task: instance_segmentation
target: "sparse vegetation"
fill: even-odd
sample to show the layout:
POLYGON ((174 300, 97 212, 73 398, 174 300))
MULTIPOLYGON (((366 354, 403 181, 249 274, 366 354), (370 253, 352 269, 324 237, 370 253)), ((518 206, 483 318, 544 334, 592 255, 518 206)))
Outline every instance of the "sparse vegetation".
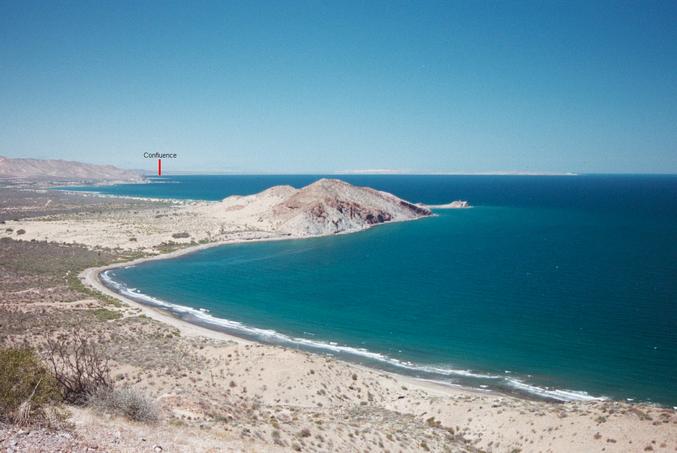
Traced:
POLYGON ((123 305, 119 300, 113 297, 104 294, 96 290, 90 288, 84 285, 76 273, 69 271, 66 276, 66 279, 70 288, 85 295, 95 298, 107 304, 111 305, 115 307, 122 307, 123 305))
POLYGON ((24 425, 36 420, 48 417, 47 407, 62 401, 57 382, 40 360, 39 356, 32 350, 27 348, 0 348, 0 420, 13 422, 24 425))
POLYGON ((62 279, 69 271, 76 274, 89 267, 100 266, 114 261, 119 256, 105 251, 94 251, 78 245, 63 245, 41 241, 30 242, 14 240, 10 238, 1 238, 0 243, 0 262, 4 268, 19 271, 52 276, 56 279, 62 279))
POLYGON ((159 411, 154 401, 141 392, 129 387, 123 387, 118 389, 107 387, 102 387, 93 393, 88 400, 89 405, 99 411, 105 413, 124 416, 132 420, 142 422, 153 422, 159 420, 159 411))
POLYGON ((172 237, 176 239, 185 238, 191 237, 190 236, 190 234, 186 232, 182 232, 180 233, 176 233, 172 234, 172 237))
POLYGON ((181 244, 173 241, 167 241, 169 242, 164 242, 159 245, 155 246, 156 250, 162 253, 169 253, 180 249, 181 248, 186 246, 185 244, 181 244))
POLYGON ((102 353, 95 341, 87 339, 77 331, 73 331, 70 335, 61 335, 56 338, 49 338, 45 344, 45 360, 49 364, 51 371, 61 390, 64 400, 74 404, 83 404, 95 392, 103 388, 111 388, 110 368, 108 360, 102 353))
POLYGON ((26 233, 27 232, 23 229, 20 229, 16 231, 17 236, 18 235, 22 235, 26 233))
POLYGON ((116 320, 121 318, 121 313, 117 311, 113 311, 105 308, 100 308, 93 311, 97 319, 101 321, 105 321, 116 320))

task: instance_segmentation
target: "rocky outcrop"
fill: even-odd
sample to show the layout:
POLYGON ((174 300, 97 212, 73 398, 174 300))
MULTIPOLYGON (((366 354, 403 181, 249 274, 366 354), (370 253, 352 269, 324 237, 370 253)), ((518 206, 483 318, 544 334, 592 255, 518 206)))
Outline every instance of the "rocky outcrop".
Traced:
POLYGON ((446 204, 434 205, 424 205, 428 208, 433 209, 450 209, 469 208, 470 206, 468 202, 460 200, 456 200, 446 204))
POLYGON ((43 180, 47 179, 58 180, 84 180, 107 181, 141 181, 143 177, 142 171, 125 170, 109 165, 97 165, 71 161, 57 160, 25 159, 21 158, 13 159, 0 156, 0 178, 27 179, 43 180))
POLYGON ((290 186, 277 186, 255 195, 247 196, 235 196, 224 199, 220 207, 224 214, 238 211, 243 221, 247 220, 258 223, 279 232, 296 236, 324 235, 361 230, 377 224, 393 221, 411 220, 433 214, 428 208, 415 205, 388 193, 365 187, 357 187, 340 180, 330 179, 321 179, 301 189, 296 189, 290 186))

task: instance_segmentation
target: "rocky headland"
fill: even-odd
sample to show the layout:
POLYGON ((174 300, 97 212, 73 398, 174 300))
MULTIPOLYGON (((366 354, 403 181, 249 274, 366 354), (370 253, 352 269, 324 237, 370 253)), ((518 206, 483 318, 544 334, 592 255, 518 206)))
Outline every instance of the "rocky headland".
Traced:
POLYGON ((63 214, 49 215, 19 220, 9 220, 0 235, 20 240, 35 240, 71 244, 81 244, 87 247, 141 251, 145 253, 158 253, 193 244, 220 243, 253 240, 296 238, 354 232, 387 222, 413 220, 432 215, 430 210, 401 199, 391 194, 364 187, 356 187, 340 180, 322 179, 298 190, 290 186, 275 186, 255 195, 226 197, 222 202, 167 201, 154 205, 152 209, 104 210, 75 215, 63 214))
POLYGON ((296 189, 290 186, 276 186, 255 195, 247 196, 232 196, 223 200, 221 207, 228 213, 239 213, 242 219, 254 223, 267 221, 273 230, 296 236, 322 235, 356 231, 378 224, 393 221, 413 220, 433 214, 429 209, 412 204, 391 194, 366 187, 357 187, 343 181, 334 179, 321 179, 301 189, 296 189))

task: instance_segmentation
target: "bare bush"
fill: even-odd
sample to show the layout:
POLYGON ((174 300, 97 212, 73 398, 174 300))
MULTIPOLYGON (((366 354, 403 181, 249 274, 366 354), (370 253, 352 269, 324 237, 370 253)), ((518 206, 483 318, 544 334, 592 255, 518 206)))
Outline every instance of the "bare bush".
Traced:
POLYGON ((158 420, 159 416, 159 412, 155 402, 144 394, 130 387, 123 387, 118 389, 110 388, 100 388, 89 397, 88 404, 100 412, 117 415, 121 415, 135 421, 146 422, 153 422, 158 420))
POLYGON ((74 330, 69 336, 61 335, 56 338, 51 338, 46 341, 44 356, 51 369, 53 375, 60 386, 64 400, 74 404, 84 404, 90 396, 100 388, 110 388, 112 384, 108 360, 98 347, 95 341, 86 338, 74 330))

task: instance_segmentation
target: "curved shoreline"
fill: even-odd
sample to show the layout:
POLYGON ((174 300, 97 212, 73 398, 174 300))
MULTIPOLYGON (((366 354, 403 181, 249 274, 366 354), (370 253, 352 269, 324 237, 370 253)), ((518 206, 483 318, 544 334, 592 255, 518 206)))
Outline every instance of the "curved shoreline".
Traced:
POLYGON ((213 339, 222 340, 248 341, 241 338, 184 321, 172 316, 164 310, 158 309, 139 303, 112 290, 101 282, 100 274, 107 271, 124 267, 132 266, 147 262, 174 258, 223 245, 268 241, 285 240, 292 238, 272 238, 245 240, 223 241, 186 247, 175 251, 97 267, 87 268, 79 274, 80 280, 87 286, 108 296, 116 299, 131 307, 139 309, 147 316, 176 328, 188 336, 202 336, 213 339))
MULTIPOLYGON (((299 239, 319 238, 327 235, 300 238, 294 237, 270 238, 246 240, 223 241, 192 246, 171 252, 97 267, 88 268, 81 272, 78 276, 85 285, 107 296, 112 297, 130 307, 138 309, 145 316, 175 328, 185 337, 202 337, 220 341, 228 341, 243 344, 264 344, 276 348, 285 348, 285 345, 273 345, 235 335, 184 320, 174 316, 167 310, 138 302, 115 291, 106 286, 99 277, 102 273, 111 270, 157 260, 171 259, 208 249, 224 245, 299 239)), ((378 371, 410 385, 416 385, 428 391, 444 395, 457 394, 461 393, 469 395, 485 394, 499 394, 491 390, 471 387, 418 378, 384 370, 378 371)), ((338 359, 343 365, 360 368, 370 368, 368 366, 338 359)), ((319 353, 299 350, 299 353, 322 355, 319 353)))
MULTIPOLYGON (((102 281, 101 274, 112 270, 157 260, 175 258, 219 246, 273 241, 306 239, 326 237, 331 235, 316 235, 300 237, 289 236, 243 240, 222 241, 186 247, 172 252, 86 269, 78 275, 85 285, 140 310, 144 315, 178 329, 184 335, 190 337, 200 336, 216 340, 233 341, 246 344, 264 344, 272 347, 293 348, 306 353, 332 356, 344 363, 353 366, 375 369, 411 383, 412 379, 425 387, 430 387, 447 392, 492 393, 527 400, 539 400, 554 403, 581 401, 602 401, 608 398, 591 396, 587 392, 546 388, 524 382, 518 378, 510 378, 458 369, 444 369, 405 362, 374 352, 323 342, 315 342, 302 338, 293 338, 275 331, 243 325, 239 322, 207 315, 207 319, 203 320, 198 308, 170 303, 163 301, 145 303, 112 288, 102 281), (444 380, 444 376, 453 376, 457 379, 479 382, 454 383, 444 380), (479 380, 498 382, 496 386, 482 385, 479 380), (274 340, 268 341, 261 337, 269 335, 274 340), (184 319, 183 314, 189 319, 184 319)), ((365 230, 342 232, 349 235, 365 230)), ((152 300, 152 296, 142 295, 152 300)))
MULTIPOLYGON (((191 336, 203 336, 214 339, 223 339, 244 342, 254 342, 226 333, 204 327, 179 319, 168 314, 165 310, 157 309, 133 300, 112 290, 101 282, 100 274, 107 271, 123 267, 133 266, 143 263, 158 260, 171 259, 219 246, 263 242, 293 240, 314 239, 333 236, 326 234, 324 235, 302 236, 285 236, 250 239, 222 240, 210 243, 188 246, 174 251, 101 266, 88 268, 78 274, 79 279, 87 286, 93 289, 118 300, 134 308, 141 309, 143 313, 152 318, 170 325, 191 336)), ((437 216, 433 214, 429 216, 412 219, 391 221, 373 225, 361 230, 341 232, 337 234, 352 234, 362 232, 374 227, 396 223, 414 221, 437 216)))
MULTIPOLYGON (((141 258, 129 261, 86 269, 78 275, 82 282, 87 286, 108 296, 120 301, 126 305, 140 310, 143 315, 177 329, 184 337, 202 337, 214 340, 235 342, 241 344, 262 344, 275 348, 287 349, 286 345, 275 345, 246 338, 185 320, 172 315, 170 311, 138 302, 115 291, 106 286, 100 279, 100 274, 106 271, 162 259, 170 259, 222 245, 292 239, 300 238, 283 238, 279 239, 268 239, 212 243, 190 247, 165 254, 141 258)), ((340 363, 346 366, 375 370, 400 381, 404 384, 416 386, 439 395, 456 395, 460 394, 475 395, 485 395, 489 394, 504 395, 497 391, 421 378, 371 367, 350 361, 337 358, 340 363)), ((319 356, 323 353, 296 349, 300 353, 311 354, 319 356)), ((517 395, 509 395, 520 399, 531 400, 525 395, 517 395)))

